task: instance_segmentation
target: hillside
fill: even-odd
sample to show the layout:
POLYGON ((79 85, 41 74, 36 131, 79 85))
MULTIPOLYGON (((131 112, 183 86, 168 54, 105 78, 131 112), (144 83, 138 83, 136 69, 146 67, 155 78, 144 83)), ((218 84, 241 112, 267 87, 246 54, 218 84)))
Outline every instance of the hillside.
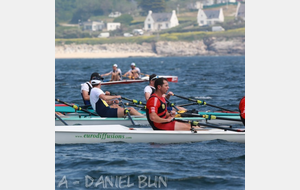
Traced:
MULTIPOLYGON (((71 0, 56 0, 56 15, 55 19, 56 23, 55 32, 55 38, 58 39, 83 38, 97 38, 97 37, 101 31, 85 31, 78 25, 87 20, 93 21, 97 21, 101 20, 105 23, 112 22, 116 19, 108 16, 111 11, 121 11, 123 15, 130 15, 133 20, 128 23, 121 22, 121 29, 116 31, 111 31, 111 36, 123 36, 124 33, 131 33, 133 29, 140 29, 144 27, 145 15, 141 15, 141 9, 137 6, 139 1, 135 1, 121 0, 117 1, 113 0, 109 1, 103 0, 90 0, 91 4, 83 3, 86 1, 71 0), (102 1, 102 5, 98 3, 102 1)), ((194 1, 174 0, 168 0, 166 4, 165 12, 170 12, 175 9, 180 25, 169 31, 160 31, 163 32, 174 33, 197 31, 211 31, 211 27, 199 27, 196 22, 197 10, 191 10, 186 8, 188 3, 194 1)), ((227 5, 222 5, 203 8, 206 10, 222 8, 225 19, 224 23, 220 23, 221 26, 226 29, 241 28, 245 27, 245 23, 238 23, 234 20, 234 16, 237 6, 236 4, 231 4, 227 5)))
MULTIPOLYGON (((223 27, 226 31, 218 32, 211 32, 211 26, 202 27, 198 26, 196 20, 197 10, 192 11, 185 8, 187 3, 192 1, 182 1, 178 0, 174 1, 166 1, 168 6, 166 10, 170 11, 174 9, 177 11, 177 15, 179 22, 179 26, 158 32, 145 33, 141 36, 124 37, 123 33, 131 33, 133 29, 143 28, 146 16, 139 14, 140 10, 137 6, 136 1, 132 0, 127 6, 121 7, 129 12, 133 19, 127 24, 122 23, 121 30, 114 31, 110 31, 110 38, 98 38, 100 31, 93 32, 89 31, 83 31, 81 27, 77 23, 73 23, 69 15, 69 20, 57 19, 55 31, 55 46, 56 58, 86 58, 109 57, 156 56, 195 56, 218 55, 245 55, 245 22, 242 20, 235 20, 234 15, 236 11, 237 5, 233 4, 208 7, 204 9, 216 9, 223 8, 223 12, 225 19, 224 23, 217 24, 223 27), (179 7, 173 6, 180 1, 179 7)), ((94 14, 89 15, 88 20, 100 20, 106 22, 113 22, 114 18, 108 17, 109 10, 118 10, 115 5, 121 6, 128 0, 112 1, 106 5, 106 12, 98 10, 98 12, 94 10, 94 14)), ((95 0, 92 2, 107 2, 104 0, 95 0)), ((77 5, 72 7, 74 13, 78 6, 77 5)), ((87 7, 83 4, 82 12, 87 7)), ((79 3, 80 1, 74 0, 73 2, 79 3)), ((67 0, 62 2, 69 2, 67 0)))

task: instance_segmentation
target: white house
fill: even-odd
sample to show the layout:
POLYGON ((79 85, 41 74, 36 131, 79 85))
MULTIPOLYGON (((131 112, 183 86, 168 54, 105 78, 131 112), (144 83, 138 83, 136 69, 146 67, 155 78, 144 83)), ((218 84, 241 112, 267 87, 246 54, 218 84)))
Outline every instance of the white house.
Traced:
POLYGON ((199 9, 198 11, 197 18, 197 22, 199 26, 209 25, 213 25, 217 23, 224 22, 224 18, 223 9, 221 8, 217 10, 207 10, 199 9))
POLYGON ((172 11, 172 13, 152 13, 152 12, 150 9, 149 12, 144 22, 144 30, 147 31, 156 31, 166 29, 168 29, 176 26, 179 25, 178 18, 177 18, 175 10, 172 11))
POLYGON ((120 12, 116 11, 117 12, 112 12, 107 16, 115 18, 121 16, 122 14, 120 12))
POLYGON ((118 29, 121 27, 121 23, 107 23, 107 31, 110 31, 118 29))
POLYGON ((235 16, 236 20, 238 18, 243 18, 241 19, 245 20, 245 6, 244 2, 243 4, 239 2, 237 8, 237 10, 235 16))
POLYGON ((82 23, 83 27, 83 30, 97 31, 102 30, 105 28, 105 25, 103 21, 87 21, 82 23))

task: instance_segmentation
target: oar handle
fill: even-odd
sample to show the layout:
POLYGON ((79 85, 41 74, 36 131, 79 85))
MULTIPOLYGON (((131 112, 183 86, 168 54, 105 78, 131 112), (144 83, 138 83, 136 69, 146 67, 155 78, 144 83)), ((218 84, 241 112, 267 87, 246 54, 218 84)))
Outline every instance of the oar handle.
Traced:
POLYGON ((84 111, 85 112, 95 116, 99 116, 100 115, 91 112, 87 110, 77 106, 78 105, 73 104, 73 105, 70 104, 65 102, 58 99, 55 99, 55 101, 62 103, 75 109, 76 110, 84 111))

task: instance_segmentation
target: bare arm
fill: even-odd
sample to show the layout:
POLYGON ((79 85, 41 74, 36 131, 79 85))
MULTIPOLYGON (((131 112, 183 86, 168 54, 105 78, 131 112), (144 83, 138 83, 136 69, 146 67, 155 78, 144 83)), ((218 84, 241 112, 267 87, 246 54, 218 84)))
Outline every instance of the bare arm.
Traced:
POLYGON ((170 91, 165 97, 165 98, 169 99, 171 97, 169 96, 173 96, 173 92, 170 91))
POLYGON ((120 95, 116 96, 113 96, 102 94, 98 96, 100 97, 98 98, 104 99, 102 100, 108 101, 114 99, 121 98, 121 96, 120 95))
POLYGON ((90 100, 90 96, 88 95, 88 91, 82 90, 83 99, 86 100, 90 100))
POLYGON ((149 92, 145 92, 145 98, 147 102, 150 97, 151 95, 149 92))
POLYGON ((127 72, 122 76, 125 76, 129 74, 131 72, 127 72))
POLYGON ((101 77, 110 75, 112 73, 110 72, 108 73, 107 73, 100 75, 101 77))

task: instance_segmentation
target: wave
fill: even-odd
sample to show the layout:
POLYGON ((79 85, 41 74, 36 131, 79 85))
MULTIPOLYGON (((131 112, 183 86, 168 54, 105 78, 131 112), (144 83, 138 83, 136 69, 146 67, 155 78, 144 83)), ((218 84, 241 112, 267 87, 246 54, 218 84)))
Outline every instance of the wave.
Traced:
POLYGON ((201 96, 197 97, 199 96, 194 97, 197 99, 212 99, 212 97, 210 97, 208 96, 209 97, 201 96))

